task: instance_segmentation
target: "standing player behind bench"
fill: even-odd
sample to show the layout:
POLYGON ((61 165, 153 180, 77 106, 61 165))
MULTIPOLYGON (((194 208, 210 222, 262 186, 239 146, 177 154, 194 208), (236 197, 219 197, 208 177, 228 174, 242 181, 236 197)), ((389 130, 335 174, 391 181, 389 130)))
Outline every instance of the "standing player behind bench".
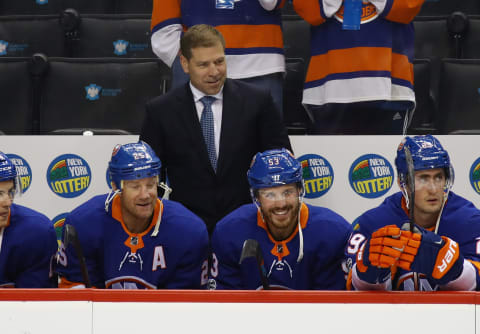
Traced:
POLYGON ((216 289, 259 289, 262 285, 256 262, 246 260, 239 264, 244 241, 248 239, 256 240, 263 254, 265 275, 271 287, 277 289, 287 289, 306 290, 315 289, 344 290, 346 285, 345 274, 342 268, 346 247, 352 228, 346 220, 329 209, 303 204, 304 189, 301 165, 287 149, 275 149, 256 154, 247 175, 254 204, 246 204, 235 210, 224 218, 217 224, 212 237, 213 258, 211 272, 211 276, 216 282, 216 289))
POLYGON ((349 243, 348 251, 352 256, 356 256, 356 262, 351 271, 351 280, 356 290, 424 290, 479 290, 480 249, 478 246, 480 234, 480 212, 472 203, 450 191, 454 180, 453 170, 448 153, 434 136, 423 136, 407 137, 400 143, 395 161, 401 191, 387 198, 381 205, 362 214, 354 223, 354 233, 349 243), (406 149, 410 152, 413 163, 410 174, 407 162, 406 149), (413 209, 414 233, 409 231, 411 215, 413 209), (410 177, 413 172, 414 186, 410 177))
POLYGON ((57 277, 51 273, 51 262, 55 257, 57 250, 56 234, 52 223, 47 217, 40 213, 26 207, 14 204, 13 200, 16 193, 21 193, 22 189, 18 178, 15 165, 4 153, 0 152, 0 288, 57 288, 57 277))
MULTIPOLYGON (((147 143, 141 142, 119 145, 114 148, 109 166, 112 183, 111 193, 94 197, 71 212, 65 222, 65 228, 69 224, 74 226, 84 253, 88 272, 92 285, 97 288, 128 289, 160 289, 164 288, 179 289, 185 288, 196 289, 207 283, 208 234, 203 221, 177 202, 158 199, 157 192, 161 162, 147 143)), ((65 247, 63 242, 59 254, 58 269, 61 280, 60 287, 85 286, 78 257, 72 246, 65 247)))

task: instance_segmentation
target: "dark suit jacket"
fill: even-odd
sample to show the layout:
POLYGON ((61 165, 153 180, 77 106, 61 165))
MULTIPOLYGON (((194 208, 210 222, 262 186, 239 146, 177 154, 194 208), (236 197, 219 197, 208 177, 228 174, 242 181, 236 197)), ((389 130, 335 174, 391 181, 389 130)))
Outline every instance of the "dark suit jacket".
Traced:
POLYGON ((211 233, 217 221, 227 214, 241 205, 251 201, 246 173, 255 154, 269 149, 285 147, 291 149, 287 132, 268 92, 260 90, 243 82, 227 79, 223 91, 223 110, 219 152, 216 174, 210 163, 192 93, 189 84, 177 88, 148 102, 146 106, 146 115, 139 138, 150 144, 159 157, 166 171, 169 182, 173 190, 170 199, 178 201, 202 218, 211 233))

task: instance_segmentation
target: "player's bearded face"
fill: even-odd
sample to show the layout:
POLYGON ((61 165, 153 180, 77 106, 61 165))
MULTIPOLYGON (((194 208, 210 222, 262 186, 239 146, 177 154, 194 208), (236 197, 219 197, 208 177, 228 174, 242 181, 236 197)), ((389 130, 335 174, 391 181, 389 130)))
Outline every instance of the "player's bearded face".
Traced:
POLYGON ((123 183, 123 187, 121 195, 122 213, 123 218, 126 224, 130 226, 129 222, 133 223, 138 226, 144 227, 148 226, 152 217, 156 203, 157 195, 157 177, 152 177, 136 180, 125 180, 123 183))
POLYGON ((11 206, 13 201, 14 183, 11 179, 10 181, 6 181, 0 182, 0 228, 5 227, 7 224, 11 206))
POLYGON ((258 193, 258 198, 263 217, 273 237, 277 240, 283 240, 289 237, 293 232, 297 224, 300 204, 299 199, 299 188, 294 184, 262 189, 258 193))

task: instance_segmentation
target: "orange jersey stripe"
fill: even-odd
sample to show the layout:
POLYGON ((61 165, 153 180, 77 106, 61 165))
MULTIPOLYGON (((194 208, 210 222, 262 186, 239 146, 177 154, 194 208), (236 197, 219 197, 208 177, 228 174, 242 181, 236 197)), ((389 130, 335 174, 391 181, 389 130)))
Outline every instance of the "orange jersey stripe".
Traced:
POLYGON ((386 15, 386 19, 396 22, 403 23, 410 23, 419 12, 425 0, 399 0, 394 1, 389 13, 386 15))
POLYGON ((413 65, 409 62, 407 57, 403 55, 391 53, 391 49, 382 47, 360 47, 354 48, 335 50, 330 50, 327 54, 317 55, 312 57, 310 63, 306 81, 308 82, 322 79, 331 74, 344 73, 348 73, 360 71, 386 71, 391 72, 392 77, 407 80, 413 84, 413 65))
POLYGON ((306 21, 312 25, 320 25, 326 21, 321 15, 320 5, 318 0, 294 0, 293 3, 294 10, 306 21))
POLYGON ((63 277, 60 277, 60 281, 58 287, 61 288, 65 288, 69 289, 73 288, 77 286, 84 285, 84 283, 76 282, 72 282, 63 277))
POLYGON ((153 0, 153 4, 151 24, 151 30, 158 24, 164 21, 169 19, 180 18, 181 16, 181 0, 153 0))
POLYGON ((216 27, 222 34, 226 42, 226 48, 244 48, 267 47, 283 48, 283 40, 281 27, 277 25, 272 25, 266 24, 264 25, 221 25, 216 27))
POLYGON ((414 83, 414 71, 413 64, 409 61, 407 56, 395 53, 392 53, 392 66, 391 75, 393 78, 402 79, 408 81, 413 85, 414 83))

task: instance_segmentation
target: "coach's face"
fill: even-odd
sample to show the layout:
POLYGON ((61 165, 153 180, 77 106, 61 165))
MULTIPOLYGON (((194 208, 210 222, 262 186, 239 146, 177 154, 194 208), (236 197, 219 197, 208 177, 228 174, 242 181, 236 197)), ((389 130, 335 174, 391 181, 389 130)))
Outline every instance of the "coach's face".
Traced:
POLYGON ((215 95, 220 91, 226 79, 226 61, 223 45, 219 42, 215 46, 209 47, 198 47, 192 49, 192 55, 190 59, 185 58, 182 54, 180 58, 182 66, 184 71, 189 74, 192 85, 202 92, 207 95, 215 95))
POLYGON ((12 179, 8 181, 4 181, 0 182, 0 228, 7 226, 9 218, 10 212, 10 208, 13 202, 13 196, 15 188, 14 187, 14 183, 12 179))

